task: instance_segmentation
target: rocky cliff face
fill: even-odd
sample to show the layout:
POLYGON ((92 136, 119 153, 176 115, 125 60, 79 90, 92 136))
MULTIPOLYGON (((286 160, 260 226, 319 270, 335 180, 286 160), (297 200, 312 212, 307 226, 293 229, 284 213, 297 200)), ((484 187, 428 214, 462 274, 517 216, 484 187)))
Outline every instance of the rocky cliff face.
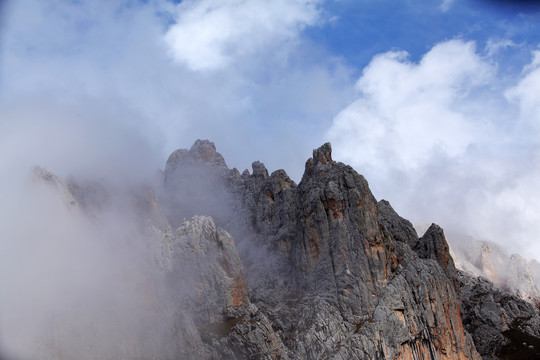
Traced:
MULTIPOLYGON (((306 163, 303 179, 296 185, 282 169, 269 174, 263 163, 255 162, 251 173, 229 169, 211 142, 198 140, 190 150, 177 150, 167 159, 163 189, 137 191, 137 215, 153 265, 152 279, 164 279, 163 286, 154 286, 151 296, 172 320, 172 327, 163 333, 164 350, 154 355, 160 359, 474 359, 504 356, 522 335, 527 336, 531 345, 538 339, 538 309, 457 271, 442 229, 433 224, 420 239, 411 223, 398 215, 386 200, 376 201, 365 179, 348 166, 333 160, 330 143, 320 146, 306 163), (499 348, 492 343, 498 337, 509 340, 499 348)), ((84 203, 83 188, 72 185, 73 201, 84 203)))
POLYGON ((232 337, 243 346, 243 352, 235 353, 236 358, 255 352, 252 347, 260 348, 265 341, 274 344, 269 358, 303 358, 370 359, 374 358, 449 359, 479 358, 471 339, 462 326, 456 282, 457 275, 441 229, 436 227, 420 240, 411 225, 395 213, 388 202, 377 202, 371 193, 366 180, 348 166, 332 160, 330 143, 315 150, 312 158, 308 160, 302 181, 297 185, 281 170, 269 175, 262 163, 254 162, 252 174, 228 170, 210 142, 197 142, 191 150, 180 150, 171 155, 165 171, 167 197, 180 200, 188 198, 181 195, 186 184, 192 194, 214 194, 214 188, 221 194, 227 194, 227 203, 208 210, 218 215, 218 223, 235 236, 247 282, 247 290, 251 308, 257 310, 269 325, 265 338, 245 338, 251 333, 245 325, 246 314, 230 319, 231 310, 225 310, 220 326, 232 325, 229 333, 222 333, 221 343, 228 343, 232 337), (186 174, 203 174, 206 178, 193 182, 186 174), (252 253, 264 254, 265 260, 253 262, 252 253))

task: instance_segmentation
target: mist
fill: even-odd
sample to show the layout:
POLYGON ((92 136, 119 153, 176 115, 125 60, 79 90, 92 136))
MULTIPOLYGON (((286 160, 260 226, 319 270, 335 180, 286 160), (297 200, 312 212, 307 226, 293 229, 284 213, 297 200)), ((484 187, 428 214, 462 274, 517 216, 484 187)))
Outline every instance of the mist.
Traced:
MULTIPOLYGON (((172 317, 167 307, 157 301, 164 286, 140 218, 136 212, 137 207, 130 192, 139 189, 127 190, 103 180, 95 182, 94 190, 90 195, 94 202, 82 205, 59 179, 44 169, 35 167, 21 177, 11 172, 12 178, 2 188, 2 197, 8 206, 3 206, 0 215, 2 219, 0 260, 2 299, 0 303, 0 345, 6 357, 16 359, 76 359, 150 358, 158 351, 166 353, 165 343, 159 342, 172 335, 172 317)), ((90 188, 81 178, 79 193, 88 192, 90 188)))
POLYGON ((2 295, 0 303, 0 346, 3 356, 9 359, 80 359, 151 358, 159 350, 162 355, 168 351, 164 339, 171 338, 173 317, 169 308, 157 300, 165 285, 151 247, 139 198, 147 199, 145 188, 153 185, 162 161, 158 145, 126 121, 118 121, 118 117, 135 121, 139 116, 118 102, 95 101, 91 98, 70 102, 43 95, 5 103, 0 111, 0 165, 3 170, 0 191, 2 202, 0 209, 0 287, 2 295))

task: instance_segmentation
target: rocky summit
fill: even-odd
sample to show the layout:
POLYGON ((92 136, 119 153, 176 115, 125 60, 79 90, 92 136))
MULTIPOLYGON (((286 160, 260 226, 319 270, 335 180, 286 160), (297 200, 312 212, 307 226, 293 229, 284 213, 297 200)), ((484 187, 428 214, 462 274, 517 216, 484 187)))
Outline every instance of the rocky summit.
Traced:
MULTIPOLYGON (((137 193, 141 229, 155 265, 148 280, 164 285, 150 287, 155 309, 167 309, 173 328, 161 335, 160 344, 168 344, 167 351, 156 350, 145 358, 160 359, 477 359, 540 359, 540 314, 537 306, 495 287, 490 281, 457 270, 442 229, 434 223, 420 238, 410 222, 398 215, 387 200, 377 201, 369 189, 368 182, 351 167, 334 160, 329 142, 314 150, 299 185, 292 181, 282 169, 269 174, 263 163, 254 161, 251 172, 229 169, 212 142, 197 140, 190 150, 184 149, 173 152, 166 163, 162 185, 137 193)), ((85 207, 82 186, 67 186, 71 206, 85 207)), ((133 342, 134 348, 124 358, 143 358, 133 342)), ((55 186, 59 187, 57 179, 40 171, 44 179, 55 179, 55 186)), ((163 316, 160 310, 155 310, 148 318, 163 316)))

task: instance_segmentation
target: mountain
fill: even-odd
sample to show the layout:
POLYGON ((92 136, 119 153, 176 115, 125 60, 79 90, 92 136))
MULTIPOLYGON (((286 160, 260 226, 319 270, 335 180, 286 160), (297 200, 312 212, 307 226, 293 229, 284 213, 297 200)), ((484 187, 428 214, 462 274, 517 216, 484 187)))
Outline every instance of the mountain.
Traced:
MULTIPOLYGON (((410 222, 397 214, 388 201, 375 199, 365 179, 349 166, 333 160, 329 142, 314 150, 299 185, 292 181, 282 169, 269 174, 263 163, 253 162, 251 173, 229 169, 212 142, 197 140, 190 150, 182 149, 172 153, 157 184, 125 189, 110 188, 105 184, 71 180, 65 183, 43 170, 37 172, 40 178, 52 184, 66 200, 66 205, 93 219, 92 224, 101 224, 101 214, 111 212, 113 199, 119 197, 126 206, 120 213, 130 218, 134 228, 128 248, 136 248, 134 239, 141 239, 143 273, 128 266, 127 278, 118 278, 131 302, 141 303, 128 319, 139 318, 148 326, 127 328, 109 347, 101 349, 96 339, 92 355, 66 340, 67 350, 58 345, 40 358, 54 358, 61 350, 65 358, 234 359, 491 359, 536 358, 540 355, 540 314, 537 306, 495 287, 490 281, 457 270, 443 230, 433 223, 420 238, 410 222)), ((57 319, 49 333, 67 332, 66 319, 57 319)), ((100 326, 97 321, 87 338, 93 339, 98 335, 100 326)))
POLYGON ((449 236, 451 240, 451 245, 457 261, 456 266, 460 269, 472 274, 485 277, 491 281, 498 287, 507 290, 524 299, 533 302, 540 302, 540 275, 538 263, 535 259, 529 262, 521 256, 517 254, 510 254, 498 245, 492 242, 478 240, 458 234, 451 233, 449 236))

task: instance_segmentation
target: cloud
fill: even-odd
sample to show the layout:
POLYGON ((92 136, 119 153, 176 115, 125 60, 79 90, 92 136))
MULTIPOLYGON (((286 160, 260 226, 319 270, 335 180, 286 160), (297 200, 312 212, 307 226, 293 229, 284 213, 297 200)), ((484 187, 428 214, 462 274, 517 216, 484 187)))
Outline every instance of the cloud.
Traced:
POLYGON ((499 51, 504 50, 510 47, 514 47, 518 46, 515 42, 509 39, 497 39, 489 38, 486 44, 486 48, 487 56, 492 56, 499 52, 499 51))
POLYGON ((163 283, 152 255, 151 241, 141 228, 145 225, 136 212, 145 210, 135 207, 134 193, 141 197, 141 189, 124 182, 119 187, 103 180, 96 189, 96 193, 103 190, 107 197, 99 203, 99 209, 88 216, 83 205, 73 202, 73 196, 66 197, 67 191, 54 181, 47 181, 28 170, 25 174, 11 173, 3 179, 0 195, 4 206, 0 206, 0 287, 2 294, 0 305, 0 343, 3 357, 13 359, 54 359, 65 356, 73 359, 118 358, 150 358, 159 349, 160 354, 166 353, 171 342, 173 317, 164 305, 158 311, 152 303, 163 283), (134 343, 134 338, 146 340, 134 343))
POLYGON ((165 37, 166 42, 174 58, 178 61, 184 63, 192 70, 206 70, 219 69, 229 65, 238 57, 248 55, 262 51, 268 52, 269 48, 276 48, 291 41, 295 41, 300 31, 307 26, 316 24, 320 18, 317 6, 320 1, 316 0, 278 0, 274 1, 256 0, 204 0, 200 1, 184 1, 177 5, 175 24, 170 27, 165 37))
POLYGON ((440 6, 441 11, 446 12, 449 10, 452 5, 454 1, 455 0, 443 0, 441 5, 440 6))
POLYGON ((351 160, 380 169, 382 157, 390 168, 413 169, 423 166, 432 152, 442 151, 452 156, 458 156, 464 153, 473 140, 474 133, 483 123, 468 120, 458 106, 475 87, 486 83, 491 75, 493 69, 475 53, 474 43, 455 40, 437 45, 416 64, 410 62, 406 52, 390 52, 376 56, 365 69, 356 86, 362 96, 352 104, 336 116, 328 135, 337 143, 355 144, 354 156, 348 155, 351 160))
MULTIPOLYGON (((139 134, 162 158, 161 168, 170 153, 179 147, 189 147, 197 138, 212 139, 230 166, 245 169, 256 159, 265 162, 270 170, 285 168, 296 179, 300 178, 306 156, 322 142, 322 133, 332 116, 351 99, 353 81, 350 68, 339 58, 328 56, 324 49, 304 39, 302 29, 319 21, 318 2, 302 1, 252 2, 183 2, 177 6, 167 1, 132 2, 86 1, 75 2, 23 0, 10 2, 2 35, 3 41, 0 53, 1 100, 4 108, 16 113, 22 113, 38 103, 50 103, 56 105, 42 109, 35 116, 51 119, 57 116, 51 108, 69 108, 70 115, 83 114, 85 126, 120 128, 139 134), (229 20, 238 22, 237 30, 225 40, 222 54, 234 62, 211 72, 194 70, 180 62, 172 61, 166 40, 174 27, 184 24, 185 15, 205 6, 229 20), (100 108, 110 113, 105 117, 100 108), (235 43, 234 52, 228 46, 235 43), (246 153, 245 148, 255 149, 246 153)), ((108 141, 114 142, 114 135, 122 132, 108 132, 108 141)), ((13 124, 21 122, 13 116, 8 121, 13 124)), ((48 130, 41 127, 43 138, 47 138, 48 130)), ((206 14, 201 14, 201 26, 206 20, 206 14)))
MULTIPOLYGON (((531 238, 536 228, 519 217, 519 204, 525 204, 533 215, 535 208, 522 198, 537 166, 520 160, 536 157, 537 109, 536 92, 538 60, 534 60, 512 84, 497 72, 502 66, 493 61, 497 46, 520 46, 493 40, 482 55, 472 42, 454 40, 436 45, 416 63, 405 52, 395 51, 375 56, 353 89, 355 69, 305 37, 304 29, 327 21, 320 1, 263 2, 259 1, 185 1, 177 5, 164 1, 79 1, 75 2, 23 0, 10 2, 3 9, 0 55, 0 162, 9 173, 25 171, 26 167, 39 163, 62 176, 71 173, 109 175, 120 172, 124 178, 146 174, 163 165, 172 150, 190 146, 196 138, 212 139, 231 167, 248 168, 254 159, 265 162, 270 171, 283 167, 297 181, 301 176, 304 162, 312 150, 325 140, 324 131, 332 125, 325 137, 333 142, 337 159, 352 163, 369 178, 376 193, 390 199, 407 216, 456 225, 465 224, 478 236, 490 236, 498 228, 511 239, 531 238), (191 43, 215 52, 214 65, 196 69, 185 60, 171 61, 169 42, 177 31, 185 35, 192 31, 191 43), (206 24, 214 24, 215 18, 235 28, 228 33, 204 35, 195 29, 206 24), (509 206, 504 220, 500 214, 504 203, 509 206), (490 204, 481 209, 476 204, 490 204)), ((188 59, 197 62, 197 51, 188 59)))
POLYGON ((115 182, 136 182, 150 179, 152 175, 161 165, 160 147, 139 130, 123 122, 116 121, 117 116, 125 116, 129 114, 131 120, 136 121, 138 115, 129 108, 118 102, 107 103, 102 101, 97 104, 90 99, 84 105, 80 103, 71 106, 56 102, 48 97, 38 98, 24 98, 24 103, 14 102, 1 102, 0 118, 4 120, 0 124, 0 164, 10 177, 16 177, 26 173, 33 165, 40 165, 54 171, 63 178, 76 175, 86 178, 105 178, 115 182))
POLYGON ((508 100, 518 104, 522 118, 521 120, 535 126, 540 118, 540 91, 540 51, 538 50, 533 52, 533 58, 530 64, 525 67, 523 71, 523 77, 517 85, 509 89, 505 94, 508 100))
POLYGON ((405 52, 390 52, 375 56, 366 68, 357 83, 358 98, 335 117, 326 137, 334 144, 335 158, 352 164, 369 179, 377 196, 389 199, 404 216, 416 221, 435 221, 454 230, 459 230, 477 237, 494 240, 512 251, 540 258, 540 248, 535 238, 540 229, 539 215, 540 189, 533 180, 540 174, 538 134, 539 74, 536 52, 533 60, 508 88, 506 76, 499 76, 493 59, 478 52, 473 41, 451 40, 436 45, 416 63, 411 62, 405 52))

